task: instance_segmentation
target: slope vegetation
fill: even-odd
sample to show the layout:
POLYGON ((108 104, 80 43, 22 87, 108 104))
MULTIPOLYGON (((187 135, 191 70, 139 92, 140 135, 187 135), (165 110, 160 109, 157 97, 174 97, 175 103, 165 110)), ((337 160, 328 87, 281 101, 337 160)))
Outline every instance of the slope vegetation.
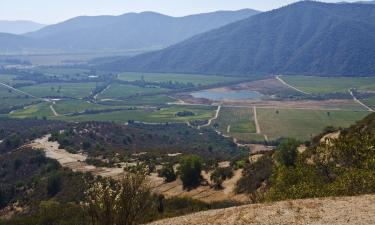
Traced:
POLYGON ((338 75, 375 75, 375 31, 375 6, 368 4, 331 4, 306 1, 302 1, 273 11, 262 13, 252 17, 194 37, 181 43, 159 51, 148 53, 125 60, 120 60, 103 67, 129 71, 176 72, 212 74, 241 75, 264 74, 295 74, 338 75))

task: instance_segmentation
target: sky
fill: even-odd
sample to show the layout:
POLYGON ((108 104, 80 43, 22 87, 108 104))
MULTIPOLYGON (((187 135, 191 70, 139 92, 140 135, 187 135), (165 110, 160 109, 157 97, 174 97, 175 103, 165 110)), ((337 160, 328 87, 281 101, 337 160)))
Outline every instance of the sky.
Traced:
MULTIPOLYGON (((29 20, 46 24, 53 24, 77 16, 86 15, 90 16, 99 15, 118 15, 129 12, 153 11, 172 16, 182 16, 220 10, 236 10, 244 8, 250 8, 265 11, 277 8, 281 6, 296 2, 296 0, 0 0, 0 20, 29 20)), ((338 2, 335 0, 325 0, 325 2, 338 2)))

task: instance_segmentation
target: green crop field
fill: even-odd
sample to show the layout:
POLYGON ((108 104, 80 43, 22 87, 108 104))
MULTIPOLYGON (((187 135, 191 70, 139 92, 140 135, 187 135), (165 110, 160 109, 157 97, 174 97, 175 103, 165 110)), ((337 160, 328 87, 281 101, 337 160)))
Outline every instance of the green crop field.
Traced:
POLYGON ((161 88, 157 87, 142 87, 131 85, 116 84, 112 84, 109 89, 105 90, 104 92, 99 95, 99 99, 107 99, 126 98, 143 94, 159 94, 168 91, 168 89, 161 88))
POLYGON ((270 140, 273 140, 282 137, 292 137, 301 140, 308 140, 313 136, 317 135, 322 132, 324 128, 328 126, 341 127, 348 127, 364 117, 370 113, 366 111, 336 111, 314 110, 286 109, 265 109, 257 108, 258 116, 258 121, 259 121, 262 133, 267 135, 270 140))
POLYGON ((28 118, 46 118, 51 117, 54 115, 53 114, 49 107, 51 105, 48 103, 41 103, 30 106, 29 106, 24 109, 15 111, 9 114, 10 117, 15 118, 21 119, 28 118))
POLYGON ((34 99, 19 93, 8 89, 3 86, 0 86, 0 110, 9 108, 21 106, 29 104, 37 100, 34 99))
POLYGON ((306 92, 314 94, 318 94, 337 93, 335 92, 341 93, 348 92, 348 89, 353 88, 364 91, 375 91, 375 77, 327 77, 305 76, 282 76, 282 79, 291 85, 306 92))
POLYGON ((231 77, 221 76, 207 75, 185 74, 160 73, 143 73, 127 72, 119 75, 120 80, 128 81, 132 81, 144 79, 144 80, 154 82, 170 82, 191 83, 195 85, 208 85, 220 83, 234 82, 236 81, 247 80, 243 77, 231 77))
POLYGON ((97 84, 93 82, 88 82, 90 83, 46 83, 29 86, 23 87, 19 89, 26 92, 39 97, 49 97, 47 96, 62 97, 83 98, 91 94, 91 93, 95 88, 97 84))
POLYGON ((138 96, 123 100, 117 100, 111 99, 113 100, 107 99, 101 99, 99 103, 104 104, 110 106, 163 106, 167 103, 170 102, 174 102, 175 100, 167 96, 163 95, 152 95, 150 96, 138 96))
POLYGON ((118 111, 106 113, 90 114, 75 116, 57 117, 55 118, 59 119, 78 122, 81 121, 103 121, 126 122, 130 120, 152 123, 179 122, 186 122, 198 120, 208 120, 214 116, 214 107, 198 106, 172 106, 174 107, 169 107, 158 110, 147 109, 127 110, 118 111), (184 111, 189 111, 194 112, 195 115, 191 116, 181 117, 176 116, 177 111, 178 113, 184 111))
POLYGON ((365 104, 373 109, 375 109, 375 97, 371 97, 366 99, 361 100, 364 104, 365 102, 365 104))
POLYGON ((217 130, 226 135, 228 135, 244 141, 249 140, 253 140, 254 138, 260 136, 255 134, 256 132, 255 124, 253 118, 253 109, 251 108, 223 107, 220 112, 218 118, 212 122, 211 127, 217 130), (228 125, 229 126, 229 133, 228 130, 228 125))
POLYGON ((64 100, 62 101, 57 101, 55 105, 54 106, 55 111, 59 114, 68 114, 82 112, 86 110, 98 110, 113 109, 120 108, 122 107, 114 106, 109 106, 97 104, 94 104, 86 101, 80 100, 64 100))

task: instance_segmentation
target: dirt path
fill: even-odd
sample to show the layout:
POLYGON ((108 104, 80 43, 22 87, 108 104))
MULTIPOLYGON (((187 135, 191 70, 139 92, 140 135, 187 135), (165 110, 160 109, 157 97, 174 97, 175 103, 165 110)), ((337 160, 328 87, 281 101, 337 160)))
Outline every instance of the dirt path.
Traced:
POLYGON ((104 93, 106 91, 111 87, 111 84, 108 84, 106 88, 105 88, 100 92, 96 94, 93 98, 96 102, 99 95, 104 93))
POLYGON ((52 102, 54 103, 50 105, 50 108, 55 117, 59 116, 59 115, 56 111, 53 106, 55 105, 55 102, 52 102))
POLYGON ((198 129, 202 127, 207 127, 211 125, 212 121, 217 119, 219 115, 221 108, 221 104, 220 106, 219 104, 214 117, 208 120, 207 124, 203 125, 198 127, 198 129))
POLYGON ((227 128, 227 133, 230 133, 231 125, 228 125, 227 128))
MULTIPOLYGON (((187 196, 207 202, 230 200, 244 202, 248 202, 248 197, 244 195, 237 195, 234 191, 237 181, 241 178, 242 170, 239 169, 234 172, 234 176, 230 179, 223 181, 223 190, 215 190, 209 185, 201 186, 189 191, 183 189, 182 182, 180 179, 170 183, 165 183, 163 178, 158 177, 157 173, 151 173, 148 177, 152 190, 156 193, 163 193, 167 198, 177 196, 187 196)), ((117 168, 97 167, 86 163, 87 156, 83 154, 76 154, 70 153, 63 149, 59 149, 59 144, 56 142, 49 141, 50 134, 35 140, 30 145, 28 145, 34 149, 40 149, 44 151, 46 155, 46 157, 57 160, 62 166, 73 170, 73 171, 85 173, 85 172, 89 172, 96 176, 109 177, 120 180, 124 173, 124 164, 122 168, 117 168)), ((202 172, 202 176, 207 179, 208 183, 210 184, 210 173, 202 172)))
POLYGON ((124 172, 123 168, 116 168, 96 167, 88 164, 84 161, 87 159, 87 156, 82 154, 74 154, 70 153, 63 149, 59 149, 59 144, 56 142, 52 142, 48 141, 50 134, 43 137, 35 140, 29 145, 35 149, 41 149, 46 153, 46 157, 57 160, 63 167, 69 168, 76 172, 91 172, 93 175, 105 177, 111 177, 115 178, 121 176, 124 172))
POLYGON ((349 89, 349 92, 351 96, 352 96, 354 101, 361 105, 369 111, 371 112, 375 112, 373 111, 375 110, 365 104, 355 97, 352 91, 352 90, 349 89))
POLYGON ((289 84, 282 79, 281 76, 276 76, 276 79, 279 81, 284 85, 299 92, 304 94, 309 95, 310 93, 303 91, 289 84))
POLYGON ((261 134, 261 131, 259 123, 257 116, 257 110, 255 105, 253 108, 253 112, 254 120, 256 127, 256 134, 261 134))
POLYGON ((295 200, 272 203, 247 205, 245 206, 201 212, 181 217, 173 218, 157 221, 151 224, 158 225, 170 225, 174 224, 185 225, 209 225, 213 224, 218 225, 267 225, 271 224, 284 225, 294 224, 301 225, 307 224, 316 225, 340 225, 344 224, 351 225, 368 225, 375 224, 375 195, 364 195, 366 196, 314 199, 295 200))

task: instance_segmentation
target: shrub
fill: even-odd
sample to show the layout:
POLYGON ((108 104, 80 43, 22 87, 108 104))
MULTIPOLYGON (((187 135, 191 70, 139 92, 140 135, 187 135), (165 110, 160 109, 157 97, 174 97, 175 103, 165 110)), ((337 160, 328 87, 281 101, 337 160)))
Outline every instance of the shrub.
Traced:
POLYGON ((294 166, 297 156, 298 152, 297 149, 299 145, 299 142, 294 139, 286 139, 282 141, 277 148, 276 154, 276 158, 279 164, 286 166, 294 166))
POLYGON ((172 164, 168 163, 167 165, 166 163, 160 171, 157 172, 159 172, 159 176, 164 177, 166 183, 167 182, 172 182, 176 180, 176 175, 172 164))
POLYGON ((61 177, 59 175, 55 174, 52 174, 48 179, 47 187, 47 191, 48 195, 53 196, 57 194, 61 189, 61 177))
POLYGON ((202 160, 199 156, 193 155, 189 156, 181 157, 179 171, 180 177, 183 183, 184 188, 190 188, 199 185, 202 179, 201 173, 202 169, 202 160))

